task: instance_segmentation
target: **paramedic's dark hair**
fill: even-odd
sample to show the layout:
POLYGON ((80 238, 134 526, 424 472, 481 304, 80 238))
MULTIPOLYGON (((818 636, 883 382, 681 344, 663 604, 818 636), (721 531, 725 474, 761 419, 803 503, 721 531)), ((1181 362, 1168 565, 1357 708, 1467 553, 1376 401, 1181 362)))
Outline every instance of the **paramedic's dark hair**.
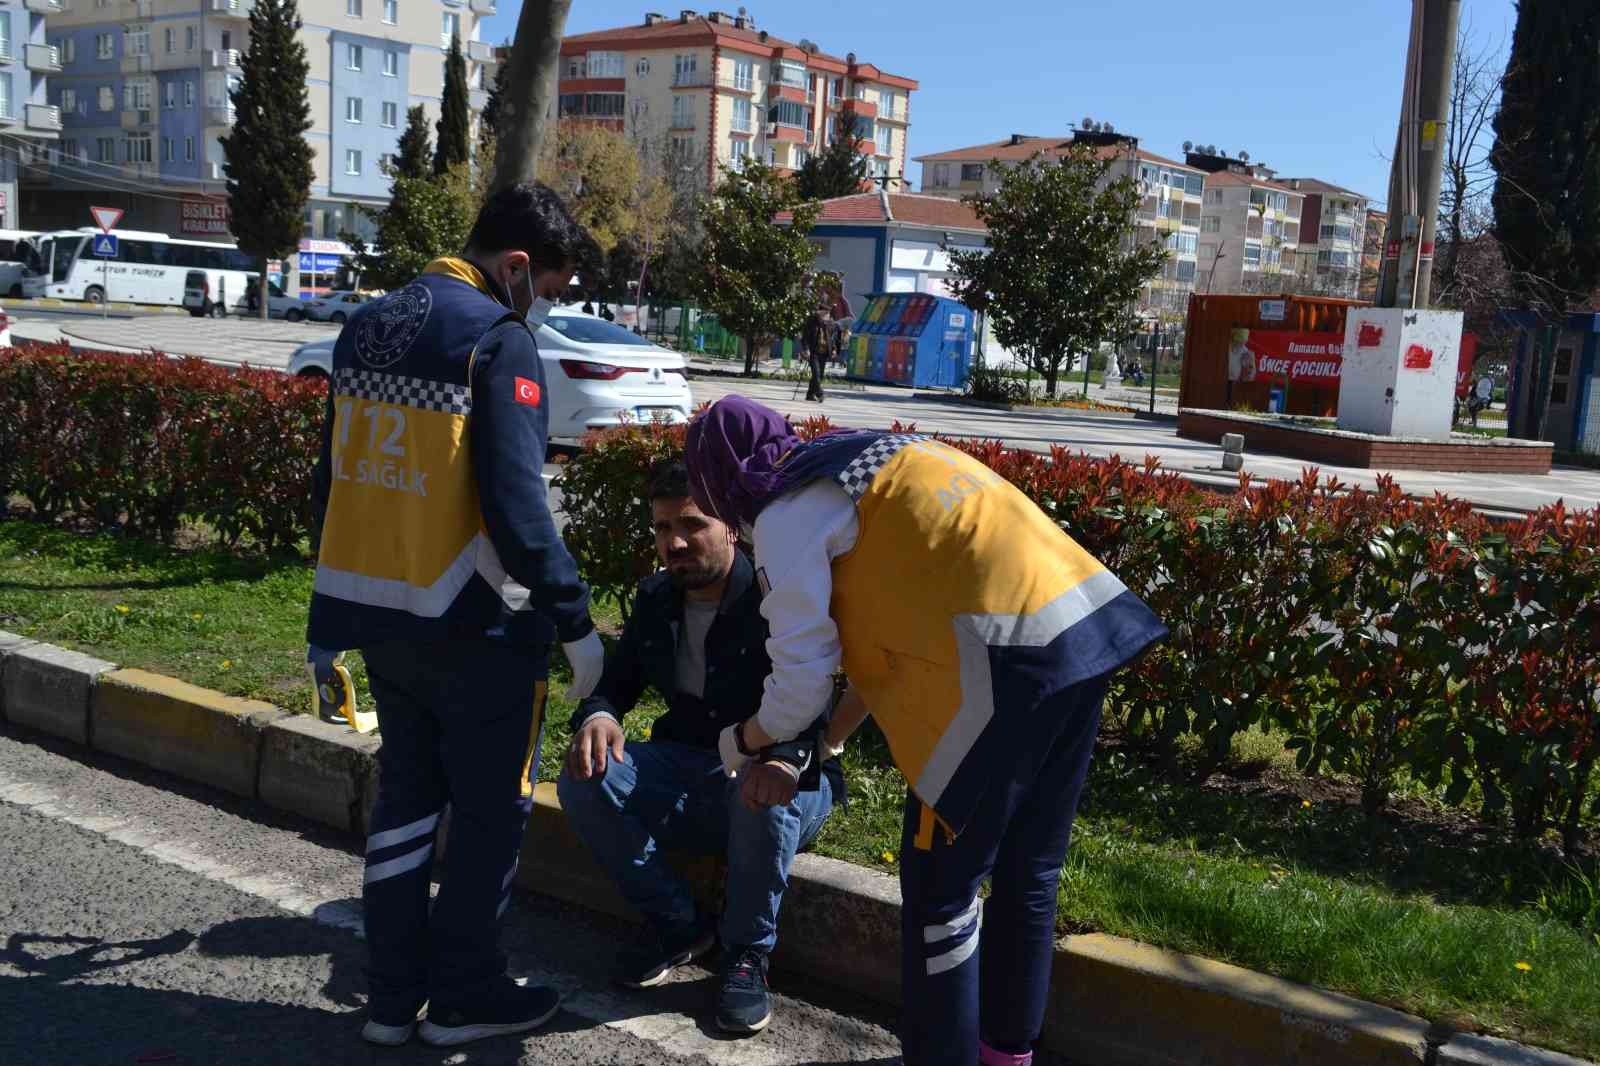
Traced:
POLYGON ((682 499, 690 496, 687 468, 684 462, 677 460, 662 460, 652 468, 647 485, 646 496, 648 503, 661 499, 682 499))
POLYGON ((467 253, 490 254, 511 250, 525 251, 537 269, 560 269, 572 265, 579 259, 588 237, 557 193, 541 182, 514 184, 492 193, 482 206, 467 241, 467 253))

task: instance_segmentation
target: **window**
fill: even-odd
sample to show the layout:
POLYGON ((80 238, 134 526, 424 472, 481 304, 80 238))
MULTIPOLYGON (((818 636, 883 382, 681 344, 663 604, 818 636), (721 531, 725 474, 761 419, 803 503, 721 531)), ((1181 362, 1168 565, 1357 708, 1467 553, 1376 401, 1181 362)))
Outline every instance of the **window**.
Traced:
POLYGON ((124 86, 124 108, 128 110, 149 110, 151 106, 151 87, 149 83, 141 81, 127 81, 124 86))
POLYGON ((1221 219, 1217 216, 1209 216, 1202 218, 1200 228, 1202 233, 1214 234, 1220 232, 1221 219))
POLYGON ((890 172, 889 167, 889 160, 885 158, 879 158, 874 161, 872 168, 873 173, 879 178, 887 178, 890 172))
POLYGON ((102 60, 108 60, 114 57, 114 43, 112 33, 97 33, 95 37, 96 45, 96 58, 102 60))
POLYGON ((796 147, 794 153, 795 165, 797 169, 803 167, 809 162, 810 156, 810 151, 803 147, 796 147))
POLYGON ((398 69, 398 53, 394 51, 385 51, 383 62, 383 75, 396 78, 398 69))
POLYGON ((393 25, 398 23, 398 0, 384 0, 382 22, 393 25))
POLYGON ((170 55, 175 52, 177 39, 176 34, 176 29, 173 27, 168 27, 164 29, 164 51, 170 55))
POLYGON ((174 142, 172 138, 164 137, 162 140, 162 162, 171 162, 174 158, 174 142))
POLYGON ((0 117, 12 118, 11 87, 11 78, 10 73, 0 74, 0 117))
POLYGON ((1218 246, 1214 244, 1207 243, 1199 245, 1198 255, 1200 260, 1207 262, 1214 260, 1217 254, 1218 246))
POLYGON ((945 188, 949 186, 949 164, 945 163, 938 163, 933 166, 932 183, 933 187, 940 188, 945 188))
POLYGON ((877 154, 883 156, 891 155, 892 149, 892 128, 885 126, 878 126, 875 131, 875 141, 877 154))
POLYGON ((188 25, 185 29, 185 51, 194 51, 197 44, 196 27, 188 25))
POLYGON ((736 170, 741 169, 749 161, 750 143, 743 139, 732 141, 730 153, 732 168, 736 170))
POLYGON ((185 160, 189 162, 193 162, 195 158, 194 149, 194 138, 188 135, 185 139, 185 160))
POLYGON ((625 76, 625 55, 621 52, 589 52, 586 61, 587 78, 621 78, 625 76))
POLYGON ((833 78, 829 84, 829 104, 836 107, 840 101, 843 94, 844 78, 833 78))
POLYGON ((186 81, 184 87, 184 108, 191 110, 194 108, 195 100, 195 83, 192 81, 186 81))
POLYGON ((382 103, 382 125, 386 127, 393 128, 397 126, 398 107, 397 102, 387 101, 382 103))
POLYGON ((96 139, 96 161, 104 163, 115 163, 115 150, 114 139, 109 137, 101 137, 96 139))
POLYGON ((98 90, 97 106, 99 111, 104 112, 108 112, 115 109, 115 98, 113 89, 109 86, 101 86, 98 90))
POLYGON ((1165 219, 1172 217, 1173 203, 1170 199, 1162 198, 1157 201, 1158 217, 1165 219))
POLYGON ((1331 240, 1334 234, 1334 228, 1333 224, 1329 223, 1321 225, 1319 235, 1321 240, 1331 240))
POLYGON ((124 32, 124 55, 139 56, 145 56, 149 54, 149 31, 147 27, 141 27, 124 32))
POLYGON ((753 86, 753 61, 749 59, 735 59, 734 64, 734 85, 737 90, 750 90, 753 86))
POLYGON ((1187 194, 1195 196, 1202 196, 1204 189, 1204 179, 1202 175, 1196 174, 1185 175, 1184 183, 1184 187, 1187 194))
POLYGON ((690 162, 695 153, 695 141, 693 137, 672 137, 671 142, 671 150, 673 158, 680 163, 690 162))
POLYGON ((693 85, 698 84, 697 62, 698 57, 695 53, 687 54, 674 54, 674 61, 673 85, 693 85))
POLYGON ((1243 258, 1244 264, 1248 267, 1259 267, 1262 257, 1262 250, 1260 244, 1251 244, 1247 243, 1244 247, 1243 258))
POLYGON ((80 148, 77 141, 71 138, 65 138, 60 143, 60 156, 63 161, 80 161, 82 157, 80 148))
POLYGON ((130 134, 125 138, 126 158, 127 162, 136 164, 141 163, 149 163, 153 161, 152 148, 152 138, 147 134, 130 134))
POLYGON ((63 112, 75 112, 77 109, 77 103, 76 90, 68 88, 63 88, 60 93, 59 102, 59 106, 63 112))
POLYGON ((1346 268, 1350 267, 1351 252, 1339 250, 1330 252, 1330 262, 1333 267, 1346 268))
POLYGON ((781 100, 769 110, 769 121, 785 126, 802 129, 810 129, 812 113, 803 105, 794 101, 781 100))
POLYGON ((585 58, 580 56, 568 57, 562 77, 566 79, 575 79, 584 78, 586 71, 586 65, 585 58))
POLYGON ((358 150, 346 150, 346 164, 345 171, 347 175, 360 175, 362 164, 362 153, 358 150))
POLYGON ((347 97, 346 116, 346 122, 357 124, 362 123, 363 109, 363 100, 358 97, 347 97))
POLYGON ((176 108, 176 93, 177 83, 169 81, 163 85, 163 108, 170 110, 176 108))
POLYGON ((600 117, 615 118, 624 116, 626 112, 626 97, 624 93, 592 93, 585 96, 585 110, 587 115, 600 117))
MULTIPOLYGON (((452 12, 445 12, 442 16, 441 39, 442 46, 448 48, 453 40, 460 37, 460 14, 452 12)), ((617 53, 619 60, 621 53, 617 53)))
POLYGON ((960 175, 961 183, 976 182, 982 182, 984 175, 984 168, 983 164, 962 164, 960 175))
POLYGON ((361 45, 346 43, 346 68, 353 71, 362 71, 363 61, 363 49, 361 45))
POLYGON ((1180 282, 1194 282, 1196 271, 1196 262, 1189 260, 1181 260, 1176 263, 1175 279, 1180 282))
POLYGON ((58 45, 60 58, 63 64, 69 65, 76 62, 76 39, 72 37, 65 37, 60 40, 58 45))
POLYGON ((635 68, 635 72, 637 77, 642 79, 648 77, 651 68, 649 59, 641 57, 636 63, 635 68))
POLYGON ((1205 203, 1213 205, 1219 205, 1223 203, 1223 192, 1219 189, 1205 191, 1205 203))
POLYGON ((1339 240, 1345 241, 1349 241, 1353 239, 1353 228, 1350 224, 1340 224, 1334 225, 1334 237, 1339 240))
POLYGON ((680 129, 694 129, 694 123, 691 108, 692 97, 676 95, 672 99, 672 110, 671 123, 673 128, 680 129))
POLYGON ((750 99, 741 97, 733 100, 731 126, 734 131, 743 132, 752 132, 752 107, 750 99))
POLYGON ((1194 234, 1172 233, 1167 238, 1166 245, 1168 249, 1180 255, 1187 256, 1192 256, 1196 254, 1197 246, 1197 238, 1194 234))
POLYGON ((363 0, 346 0, 346 12, 347 16, 359 19, 363 14, 363 0))
POLYGON ((880 88, 878 93, 879 99, 878 105, 881 114, 891 116, 895 115, 897 110, 896 95, 892 89, 880 88))
POLYGON ((807 84, 806 67, 803 62, 788 60, 779 60, 775 65, 774 74, 777 81, 783 85, 804 89, 807 84))
POLYGON ((767 159, 766 161, 769 166, 776 166, 777 161, 776 154, 776 147, 773 145, 768 145, 767 152, 767 159))
POLYGON ((584 95, 580 93, 560 94, 559 101, 559 113, 560 117, 582 116, 584 107, 584 95))
POLYGON ((1554 377, 1571 377, 1573 358, 1573 348, 1559 348, 1552 368, 1554 377))

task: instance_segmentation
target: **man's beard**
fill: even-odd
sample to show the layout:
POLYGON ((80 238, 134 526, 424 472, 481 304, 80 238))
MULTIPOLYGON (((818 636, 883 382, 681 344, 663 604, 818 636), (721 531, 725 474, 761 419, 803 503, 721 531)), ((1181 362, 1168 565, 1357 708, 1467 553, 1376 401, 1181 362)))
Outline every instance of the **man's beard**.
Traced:
POLYGON ((714 584, 725 575, 713 563, 698 563, 691 560, 685 560, 680 563, 669 562, 668 568, 669 578, 674 587, 681 591, 695 591, 714 584))

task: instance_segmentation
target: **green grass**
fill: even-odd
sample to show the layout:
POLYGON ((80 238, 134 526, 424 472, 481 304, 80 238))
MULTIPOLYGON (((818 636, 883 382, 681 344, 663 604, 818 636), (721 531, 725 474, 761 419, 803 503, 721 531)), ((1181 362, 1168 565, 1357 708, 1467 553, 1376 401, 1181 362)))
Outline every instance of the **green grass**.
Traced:
MULTIPOLYGON (((1111 728, 1094 763, 1058 902, 1063 931, 1098 930, 1225 960, 1370 999, 1422 1015, 1592 1057, 1600 1054, 1600 874, 1592 864, 1568 870, 1543 846, 1520 844, 1445 807, 1425 787, 1405 787, 1394 812, 1373 824, 1361 814, 1348 783, 1299 777, 1277 738, 1253 732, 1238 738, 1228 772, 1204 786, 1167 778, 1111 728)), ((107 534, 82 535, 22 520, 0 521, 0 627, 303 712, 310 702, 301 662, 311 567, 299 556, 257 558, 163 548, 107 534)), ((870 723, 844 757, 852 804, 831 817, 814 848, 822 854, 893 871, 898 857, 904 787, 870 723)), ((554 780, 568 739, 565 664, 556 656, 540 779, 554 780)), ((651 699, 626 719, 630 739, 643 739, 664 707, 651 699)), ((352 669, 368 702, 358 655, 352 669)), ((615 631, 615 616, 599 619, 603 629, 615 631)))

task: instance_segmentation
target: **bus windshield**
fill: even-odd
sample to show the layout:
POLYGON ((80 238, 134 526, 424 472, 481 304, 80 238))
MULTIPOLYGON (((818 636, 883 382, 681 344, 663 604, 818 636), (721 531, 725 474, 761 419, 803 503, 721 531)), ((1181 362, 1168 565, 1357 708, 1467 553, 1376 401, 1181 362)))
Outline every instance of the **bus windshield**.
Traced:
POLYGON ((49 242, 54 248, 54 257, 52 273, 52 280, 57 283, 63 283, 67 281, 80 249, 86 239, 82 237, 65 236, 56 238, 49 242))

